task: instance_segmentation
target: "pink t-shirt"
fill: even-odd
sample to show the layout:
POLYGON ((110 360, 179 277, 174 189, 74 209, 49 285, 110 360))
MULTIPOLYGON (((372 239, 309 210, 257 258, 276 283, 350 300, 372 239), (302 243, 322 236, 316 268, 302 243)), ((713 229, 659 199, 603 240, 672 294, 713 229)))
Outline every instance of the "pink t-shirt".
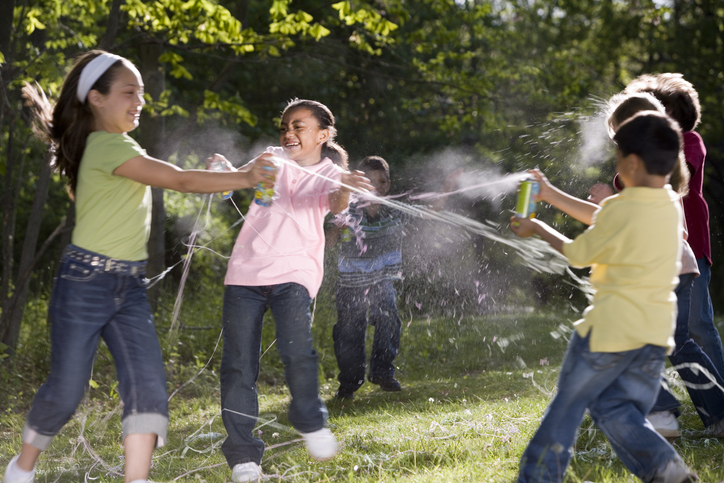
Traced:
POLYGON ((339 188, 338 184, 310 173, 315 173, 340 182, 343 170, 327 158, 316 164, 302 168, 292 161, 278 166, 275 189, 278 196, 267 208, 252 202, 231 255, 225 279, 225 285, 253 286, 263 286, 294 282, 302 285, 308 290, 310 297, 314 298, 320 288, 323 276, 323 262, 325 242, 323 226, 324 219, 329 210, 329 193, 339 188))

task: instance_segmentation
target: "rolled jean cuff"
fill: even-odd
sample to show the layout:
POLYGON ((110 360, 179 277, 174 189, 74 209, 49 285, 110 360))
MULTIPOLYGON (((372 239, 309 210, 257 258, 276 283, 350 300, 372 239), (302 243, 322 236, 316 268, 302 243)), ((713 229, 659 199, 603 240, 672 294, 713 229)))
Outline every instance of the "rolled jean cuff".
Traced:
POLYGON ((46 450, 50 445, 55 435, 44 435, 39 433, 35 430, 30 427, 26 424, 23 429, 22 436, 22 442, 30 445, 42 451, 46 450))
POLYGON ((134 434, 156 434, 157 438, 155 447, 159 448, 165 445, 167 436, 168 420, 167 416, 157 413, 137 413, 128 416, 122 420, 122 437, 124 441, 127 436, 134 434))

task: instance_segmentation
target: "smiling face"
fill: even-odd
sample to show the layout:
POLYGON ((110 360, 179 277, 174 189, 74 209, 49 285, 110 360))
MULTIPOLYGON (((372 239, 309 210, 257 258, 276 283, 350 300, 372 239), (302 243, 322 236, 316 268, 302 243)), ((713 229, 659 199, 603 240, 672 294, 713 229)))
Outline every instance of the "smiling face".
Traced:
POLYGON ((320 129, 318 121, 309 109, 299 108, 285 112, 280 127, 280 144, 284 149, 289 158, 303 166, 317 164, 321 159, 322 146, 329 138, 329 131, 325 129, 320 129))
POLYGON ((116 72, 108 94, 103 94, 96 90, 91 90, 88 96, 88 101, 95 116, 95 129, 115 133, 126 133, 138 127, 141 111, 146 102, 143 98, 144 90, 144 85, 139 72, 132 66, 124 63, 116 72))

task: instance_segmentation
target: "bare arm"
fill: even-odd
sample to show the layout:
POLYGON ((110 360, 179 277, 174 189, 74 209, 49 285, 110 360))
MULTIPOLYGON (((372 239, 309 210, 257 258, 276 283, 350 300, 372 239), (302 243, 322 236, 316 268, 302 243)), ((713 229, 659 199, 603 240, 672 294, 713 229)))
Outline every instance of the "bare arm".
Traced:
POLYGON ((579 199, 566 193, 552 185, 539 169, 535 169, 530 171, 535 177, 539 183, 540 189, 540 193, 537 200, 542 200, 552 205, 575 219, 588 225, 592 224, 594 212, 600 207, 593 203, 579 199))
POLYGON ((545 241, 549 243, 552 247, 563 254, 563 247, 566 242, 570 242, 570 239, 566 237, 559 232, 540 220, 536 219, 521 218, 514 216, 510 218, 511 223, 510 228, 517 235, 523 238, 526 238, 537 234, 545 241))
POLYGON ((146 185, 188 193, 214 193, 254 187, 258 182, 273 183, 274 178, 273 171, 266 170, 264 166, 275 167, 263 154, 237 170, 220 172, 201 170, 183 170, 173 164, 147 156, 137 156, 127 161, 113 171, 115 175, 121 176, 146 185))
MULTIPOLYGON (((360 171, 344 172, 341 177, 341 182, 345 185, 364 191, 370 191, 374 189, 369 180, 365 177, 363 172, 360 171)), ((334 214, 340 213, 347 208, 349 201, 350 189, 344 186, 339 189, 329 194, 329 199, 330 211, 334 214)))

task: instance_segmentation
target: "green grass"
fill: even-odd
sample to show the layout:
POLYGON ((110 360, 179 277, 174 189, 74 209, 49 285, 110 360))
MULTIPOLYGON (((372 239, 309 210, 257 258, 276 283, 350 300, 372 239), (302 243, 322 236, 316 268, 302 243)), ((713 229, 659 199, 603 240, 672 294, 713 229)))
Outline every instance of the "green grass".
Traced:
MULTIPOLYGON (((397 361, 403 392, 385 393, 366 383, 353 400, 341 402, 331 399, 336 387, 334 357, 331 342, 332 308, 319 306, 315 314, 315 337, 319 347, 322 396, 328 404, 330 425, 341 443, 340 455, 324 464, 309 460, 297 433, 290 426, 286 414, 290 397, 280 379, 281 366, 274 348, 264 355, 260 391, 261 435, 267 446, 262 466, 269 481, 307 482, 328 481, 391 482, 514 482, 520 456, 535 429, 553 391, 574 314, 536 314, 441 318, 417 318, 404 320, 403 349, 397 361)), ((212 355, 218 331, 185 343, 206 347, 202 359, 178 352, 167 355, 170 363, 169 393, 181 388, 170 402, 171 414, 168 444, 155 452, 151 479, 157 481, 227 482, 231 475, 219 448, 225 435, 219 412, 218 352, 212 355)), ((36 482, 120 481, 123 463, 120 436, 120 407, 113 383, 112 362, 102 349, 94 379, 98 385, 39 462, 36 482)), ((587 417, 582 423, 574 457, 565 482, 636 482, 616 458, 601 433, 587 417)), ((724 479, 721 441, 706 437, 701 423, 684 393, 679 395, 684 404, 680 419, 684 435, 675 442, 676 449, 707 483, 724 479)), ((0 416, 0 464, 4 465, 20 446, 20 434, 37 382, 30 375, 17 382, 5 374, 5 385, 15 389, 5 396, 6 407, 0 416)), ((265 327, 265 349, 273 339, 273 328, 265 327)), ((17 372, 28 372, 27 362, 15 361, 17 372)))

